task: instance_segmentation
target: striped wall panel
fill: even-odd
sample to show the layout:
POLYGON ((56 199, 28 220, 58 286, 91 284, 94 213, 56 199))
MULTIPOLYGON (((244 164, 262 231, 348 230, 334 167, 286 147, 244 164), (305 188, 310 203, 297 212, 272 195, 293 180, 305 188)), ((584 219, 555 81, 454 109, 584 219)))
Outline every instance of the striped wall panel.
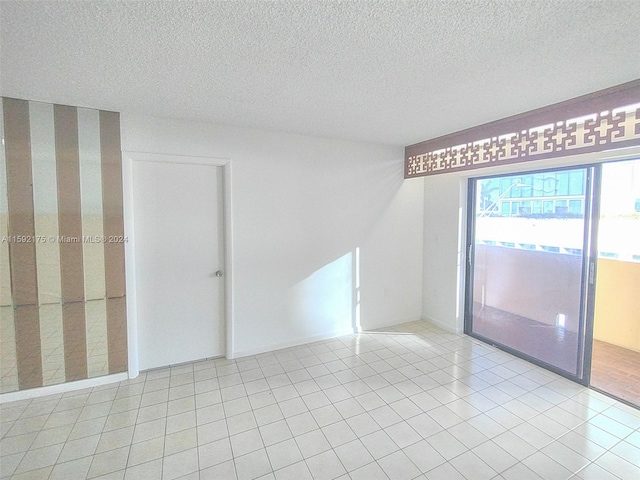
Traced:
MULTIPOLYGON (((18 390, 17 364, 14 315, 11 292, 11 286, 9 252, 9 242, 0 242, 0 392, 18 390)), ((0 237, 7 238, 8 234, 8 212, 7 169, 4 142, 0 143, 0 237)), ((4 132, 4 112, 0 107, 0 132, 4 132)))
POLYGON ((124 247, 119 113, 34 102, 3 97, 0 112, 0 130, 4 140, 0 154, 0 324, 1 371, 0 393, 123 372, 127 370, 127 349, 124 268, 124 247))
MULTIPOLYGON (((49 104, 30 102, 29 109, 35 228, 36 238, 55 238, 59 237, 58 216, 58 203, 54 122, 54 106, 49 104)), ((65 381, 64 368, 64 354, 62 330, 61 280, 60 271, 60 254, 57 242, 41 242, 35 242, 40 322, 40 331, 44 385, 60 383, 65 381)))

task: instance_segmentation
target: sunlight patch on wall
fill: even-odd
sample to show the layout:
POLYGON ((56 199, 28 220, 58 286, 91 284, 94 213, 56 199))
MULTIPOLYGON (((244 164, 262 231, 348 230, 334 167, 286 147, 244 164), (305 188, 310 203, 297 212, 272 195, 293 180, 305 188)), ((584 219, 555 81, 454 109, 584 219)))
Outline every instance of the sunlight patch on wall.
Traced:
POLYGON ((291 288, 288 301, 289 318, 298 319, 304 319, 304 322, 296 323, 290 327, 302 335, 311 333, 334 334, 341 334, 348 330, 353 330, 356 310, 354 306, 354 252, 349 252, 314 272, 291 288))

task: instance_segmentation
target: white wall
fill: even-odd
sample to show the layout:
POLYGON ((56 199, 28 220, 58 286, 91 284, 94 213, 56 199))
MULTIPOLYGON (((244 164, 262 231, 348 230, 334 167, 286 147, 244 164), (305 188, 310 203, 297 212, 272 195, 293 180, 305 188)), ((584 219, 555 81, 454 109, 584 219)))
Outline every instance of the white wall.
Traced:
POLYGON ((463 314, 458 297, 462 292, 460 283, 463 278, 459 263, 466 258, 463 251, 464 243, 465 182, 460 175, 453 173, 425 177, 424 212, 424 222, 423 305, 422 314, 425 319, 448 330, 460 332, 462 328, 461 318, 463 314))
POLYGON ((421 179, 403 180, 403 149, 273 132, 222 127, 208 124, 125 114, 121 115, 122 147, 125 152, 144 152, 224 158, 230 159, 231 169, 232 302, 233 340, 229 356, 240 356, 344 333, 353 327, 356 308, 356 252, 360 259, 360 307, 362 328, 373 328, 422 318, 423 183, 421 179))

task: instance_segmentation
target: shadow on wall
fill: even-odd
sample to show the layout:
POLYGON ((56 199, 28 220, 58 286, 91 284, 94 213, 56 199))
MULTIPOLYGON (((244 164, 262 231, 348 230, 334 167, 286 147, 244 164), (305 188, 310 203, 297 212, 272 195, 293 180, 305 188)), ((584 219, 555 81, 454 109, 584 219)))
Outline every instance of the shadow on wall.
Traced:
POLYGON ((329 335, 343 335, 360 331, 360 310, 359 306, 360 294, 359 262, 360 248, 356 247, 353 251, 349 252, 317 270, 290 288, 287 300, 287 311, 289 319, 305 319, 305 321, 290 326, 302 337, 308 336, 309 331, 318 332, 329 335))
MULTIPOLYGON (((360 259, 361 245, 376 252, 383 249, 391 258, 394 254, 392 246, 398 243, 399 228, 394 224, 399 220, 393 209, 405 210, 406 196, 400 195, 404 180, 396 160, 369 165, 363 169, 336 176, 319 170, 307 193, 314 199, 310 204, 322 209, 317 212, 304 210, 302 224, 309 228, 301 231, 297 243, 290 252, 290 260, 297 256, 303 258, 299 265, 292 267, 300 279, 288 288, 286 300, 287 329, 291 338, 311 338, 315 336, 329 336, 344 335, 360 330, 360 259), (339 254, 327 261, 327 250, 339 254), (318 265, 310 274, 303 266, 318 265)), ((371 253, 368 257, 370 270, 384 271, 393 259, 371 253)))
POLYGON ((344 153, 339 161, 330 157, 322 169, 313 162, 305 162, 306 170, 296 163, 286 172, 279 167, 264 172, 264 179, 285 180, 287 188, 264 188, 269 180, 263 180, 254 192, 255 201, 250 206, 255 222, 251 221, 249 235, 243 235, 235 252, 247 251, 248 255, 238 255, 237 275, 246 274, 248 288, 239 294, 237 298, 251 298, 250 304, 239 300, 234 328, 235 355, 242 355, 352 333, 357 326, 361 290, 362 306, 362 325, 369 326, 416 317, 420 306, 412 290, 419 291, 421 259, 416 261, 422 244, 422 182, 404 183, 400 161, 365 160, 361 154, 344 166, 344 153), (357 282, 356 271, 360 269, 362 282, 357 282), (358 253, 362 260, 356 270, 358 253), (405 287, 411 283, 408 294, 405 287))

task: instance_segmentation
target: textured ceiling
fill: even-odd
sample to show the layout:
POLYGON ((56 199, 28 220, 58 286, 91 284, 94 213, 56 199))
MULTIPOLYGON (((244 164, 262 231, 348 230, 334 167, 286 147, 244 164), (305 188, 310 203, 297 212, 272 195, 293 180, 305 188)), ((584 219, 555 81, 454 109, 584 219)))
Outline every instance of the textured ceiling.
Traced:
POLYGON ((168 117, 202 120, 216 123, 399 145, 407 145, 635 79, 640 77, 640 0, 550 0, 475 1, 254 2, 162 1, 1 2, 0 93, 5 96, 168 117))

